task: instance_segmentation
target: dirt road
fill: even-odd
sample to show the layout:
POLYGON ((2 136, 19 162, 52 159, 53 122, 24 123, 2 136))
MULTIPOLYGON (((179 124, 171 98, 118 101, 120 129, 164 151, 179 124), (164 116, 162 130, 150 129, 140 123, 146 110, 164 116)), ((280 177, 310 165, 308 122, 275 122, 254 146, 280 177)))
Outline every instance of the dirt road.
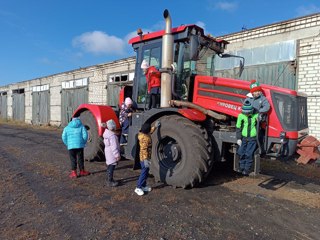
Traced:
POLYGON ((69 163, 67 152, 60 139, 61 131, 52 129, 39 129, 28 126, 20 126, 0 124, 0 160, 1 164, 0 185, 0 239, 159 239, 200 239, 320 239, 320 168, 297 166, 293 163, 263 162, 263 175, 256 178, 239 178, 223 165, 217 165, 206 183, 198 188, 188 190, 178 189, 154 183, 153 179, 148 179, 154 188, 152 192, 142 197, 137 196, 133 191, 139 172, 131 170, 132 162, 123 160, 115 171, 115 179, 121 179, 122 185, 116 188, 108 188, 105 184, 105 164, 101 162, 85 162, 86 168, 94 174, 72 180, 68 179, 69 163))

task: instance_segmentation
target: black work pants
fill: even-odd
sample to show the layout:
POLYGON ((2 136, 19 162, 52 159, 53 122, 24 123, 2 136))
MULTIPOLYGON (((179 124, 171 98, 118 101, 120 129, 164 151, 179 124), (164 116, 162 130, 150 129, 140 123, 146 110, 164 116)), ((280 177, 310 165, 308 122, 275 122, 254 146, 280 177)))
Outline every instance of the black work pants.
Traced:
POLYGON ((71 161, 71 168, 72 170, 76 170, 77 168, 77 162, 80 170, 84 170, 84 150, 83 148, 79 148, 77 149, 72 149, 68 150, 70 159, 71 161))
POLYGON ((149 109, 159 107, 160 98, 160 94, 155 94, 151 93, 150 95, 149 108, 149 109))

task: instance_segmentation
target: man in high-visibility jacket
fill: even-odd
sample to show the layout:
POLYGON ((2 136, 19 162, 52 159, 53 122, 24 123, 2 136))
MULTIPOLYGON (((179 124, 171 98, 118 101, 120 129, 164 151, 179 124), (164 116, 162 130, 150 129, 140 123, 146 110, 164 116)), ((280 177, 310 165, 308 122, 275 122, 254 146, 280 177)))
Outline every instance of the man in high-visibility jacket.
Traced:
POLYGON ((161 77, 161 73, 153 66, 149 66, 148 62, 145 60, 144 59, 141 65, 141 69, 143 70, 145 77, 146 75, 147 87, 148 93, 150 97, 149 102, 149 109, 154 108, 155 108, 159 105, 160 101, 160 95, 161 77))
POLYGON ((240 157, 239 162, 239 167, 240 171, 243 175, 248 176, 253 162, 254 153, 256 149, 257 142, 256 141, 257 131, 256 127, 258 118, 258 113, 253 114, 253 107, 250 102, 251 101, 245 100, 242 107, 242 112, 238 116, 236 126, 236 131, 237 143, 239 146, 237 153, 240 157))

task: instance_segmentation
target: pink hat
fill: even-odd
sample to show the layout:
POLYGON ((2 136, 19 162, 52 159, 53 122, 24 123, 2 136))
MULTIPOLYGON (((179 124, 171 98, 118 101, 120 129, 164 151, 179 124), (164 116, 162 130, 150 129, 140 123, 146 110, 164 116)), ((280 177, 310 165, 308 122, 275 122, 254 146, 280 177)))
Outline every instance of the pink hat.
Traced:
POLYGON ((125 100, 125 105, 127 106, 133 103, 133 102, 130 97, 127 97, 125 100))
POLYGON ((143 60, 141 65, 141 69, 145 69, 149 68, 149 65, 147 61, 145 60, 143 60))

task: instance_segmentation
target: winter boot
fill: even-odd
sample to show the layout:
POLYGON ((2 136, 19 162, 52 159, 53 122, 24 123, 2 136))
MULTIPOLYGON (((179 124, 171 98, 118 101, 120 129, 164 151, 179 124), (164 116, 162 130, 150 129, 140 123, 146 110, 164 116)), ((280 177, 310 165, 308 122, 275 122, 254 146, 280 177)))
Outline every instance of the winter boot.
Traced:
POLYGON ((85 176, 90 175, 90 172, 84 170, 80 170, 80 176, 85 176))
POLYGON ((76 170, 72 170, 70 174, 69 175, 70 178, 77 178, 78 177, 77 174, 76 170))
POLYGON ((119 182, 112 179, 111 181, 107 181, 109 182, 107 183, 109 187, 117 187, 119 184, 119 182))
POLYGON ((114 180, 113 177, 113 172, 114 166, 109 167, 108 165, 107 174, 107 185, 110 187, 115 187, 119 185, 119 182, 114 180))

